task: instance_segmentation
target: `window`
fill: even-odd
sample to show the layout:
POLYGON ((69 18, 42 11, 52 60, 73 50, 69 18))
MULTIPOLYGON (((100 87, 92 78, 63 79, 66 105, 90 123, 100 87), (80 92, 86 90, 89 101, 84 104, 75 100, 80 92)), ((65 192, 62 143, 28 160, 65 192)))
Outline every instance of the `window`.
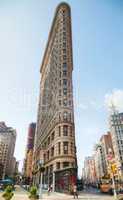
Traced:
POLYGON ((73 143, 71 141, 71 155, 73 152, 73 143))
POLYGON ((63 49, 63 53, 65 54, 66 53, 66 49, 63 49))
POLYGON ((66 106, 67 106, 67 100, 65 98, 63 101, 63 105, 66 106))
POLYGON ((68 113, 66 112, 64 112, 63 117, 64 120, 67 121, 68 115, 68 113))
POLYGON ((50 143, 50 137, 48 137, 48 146, 50 143))
POLYGON ((61 96, 61 90, 59 90, 59 96, 61 96))
POLYGON ((47 153, 47 158, 49 161, 49 150, 47 153))
POLYGON ((51 136, 51 140, 54 140, 55 133, 53 132, 51 136))
POLYGON ((63 168, 69 167, 69 162, 63 162, 63 168))
POLYGON ((59 82, 59 86, 61 86, 61 79, 59 82))
POLYGON ((71 112, 69 115, 69 119, 71 122, 71 112))
MULTIPOLYGON (((66 60, 67 56, 66 58, 66 55, 63 55, 63 60, 66 60)), ((63 39, 64 39, 64 38, 63 37, 63 39)))
POLYGON ((64 41, 63 43, 63 47, 66 47, 66 43, 64 41))
POLYGON ((61 127, 59 125, 59 138, 61 135, 61 127))
POLYGON ((66 26, 63 26, 63 31, 66 31, 66 26))
POLYGON ((59 121, 61 121, 61 113, 59 113, 59 121))
POLYGON ((66 36, 66 32, 63 32, 63 35, 66 36))
POLYGON ((63 148, 64 154, 68 154, 68 142, 63 142, 63 148))
POLYGON ((72 161, 71 166, 74 167, 75 165, 74 161, 73 163, 72 161))
POLYGON ((72 138, 72 133, 73 129, 71 125, 70 127, 70 135, 72 138))
POLYGON ((67 79, 63 79, 63 85, 66 86, 67 86, 67 79))
POLYGON ((51 174, 53 171, 53 165, 50 165, 49 170, 51 174))
MULTIPOLYGON (((66 42, 66 36, 63 36, 63 41, 66 42)), ((64 57, 63 58, 64 60, 64 57)))
POLYGON ((46 160, 46 154, 44 154, 44 163, 46 160))
POLYGON ((71 101, 70 99, 69 104, 71 107, 71 101))
POLYGON ((58 154, 61 154, 61 143, 59 141, 58 146, 58 154))
POLYGON ((61 100, 59 100, 59 106, 61 106, 61 100))
POLYGON ((54 147, 52 147, 51 150, 51 157, 55 156, 54 155, 54 147))
POLYGON ((64 136, 68 136, 68 127, 69 126, 65 125, 63 127, 63 134, 64 136))
POLYGON ((61 70, 59 73, 59 77, 61 78, 61 70))
POLYGON ((46 141, 44 144, 44 148, 46 148, 46 141))
POLYGON ((67 76, 67 71, 65 69, 63 72, 63 76, 67 76))
POLYGON ((64 88, 63 90, 63 94, 66 95, 67 95, 67 88, 64 88))
POLYGON ((63 68, 67 68, 67 63, 64 62, 63 64, 63 68))
POLYGON ((56 167, 58 169, 60 169, 60 162, 57 162, 56 167))

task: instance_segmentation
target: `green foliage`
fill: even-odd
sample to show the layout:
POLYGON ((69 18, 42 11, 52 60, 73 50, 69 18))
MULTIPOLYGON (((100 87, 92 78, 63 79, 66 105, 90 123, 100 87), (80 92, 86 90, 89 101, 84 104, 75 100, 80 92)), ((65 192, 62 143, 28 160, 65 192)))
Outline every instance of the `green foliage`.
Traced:
POLYGON ((38 199, 37 191, 37 187, 33 186, 31 187, 29 192, 30 192, 29 198, 32 199, 38 199))
POLYGON ((118 200, 123 200, 123 196, 118 196, 118 200))
POLYGON ((12 186, 7 186, 7 188, 5 190, 4 194, 2 195, 5 200, 11 200, 14 194, 12 190, 12 186))

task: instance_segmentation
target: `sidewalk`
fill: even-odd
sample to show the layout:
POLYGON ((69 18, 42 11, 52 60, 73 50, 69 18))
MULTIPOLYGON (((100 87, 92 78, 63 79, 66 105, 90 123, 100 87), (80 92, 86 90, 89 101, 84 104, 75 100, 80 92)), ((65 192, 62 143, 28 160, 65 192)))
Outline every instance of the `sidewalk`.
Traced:
POLYGON ((67 200, 66 199, 68 200, 74 198, 70 195, 59 193, 53 192, 55 193, 51 193, 49 196, 46 194, 43 195, 43 199, 48 200, 65 200, 63 199, 67 200))
MULTIPOLYGON (((52 193, 48 196, 47 194, 43 194, 43 199, 41 200, 65 200, 63 199, 68 200, 73 199, 73 197, 69 195, 58 193, 52 193)), ((22 194, 14 193, 14 195, 12 199, 13 200, 29 200, 28 196, 28 192, 27 194, 22 194)), ((0 193, 0 200, 3 200, 2 195, 2 193, 0 193)))

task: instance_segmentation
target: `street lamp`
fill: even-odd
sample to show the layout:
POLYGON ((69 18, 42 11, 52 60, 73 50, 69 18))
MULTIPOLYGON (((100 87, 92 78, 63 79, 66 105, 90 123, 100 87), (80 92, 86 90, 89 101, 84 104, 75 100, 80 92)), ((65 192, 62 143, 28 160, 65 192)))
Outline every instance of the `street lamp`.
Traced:
POLYGON ((40 160, 38 164, 39 164, 40 178, 40 182, 39 195, 39 199, 42 199, 42 184, 43 178, 43 174, 45 170, 43 160, 40 160))

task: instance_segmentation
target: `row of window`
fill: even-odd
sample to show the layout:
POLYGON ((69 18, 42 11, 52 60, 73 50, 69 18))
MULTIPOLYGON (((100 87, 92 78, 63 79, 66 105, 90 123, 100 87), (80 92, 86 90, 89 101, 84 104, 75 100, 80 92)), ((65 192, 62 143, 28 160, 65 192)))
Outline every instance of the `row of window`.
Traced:
POLYGON ((122 122, 123 118, 123 115, 113 115, 112 118, 112 120, 115 120, 113 121, 117 120, 117 121, 121 120, 122 122))
MULTIPOLYGON (((63 154, 68 154, 68 151, 70 147, 70 152, 72 155, 73 151, 73 143, 72 142, 70 143, 66 141, 67 142, 63 142, 63 154)), ((61 142, 59 142, 58 145, 58 154, 61 154, 61 142)))
POLYGON ((58 54, 58 56, 60 52, 61 54, 61 50, 67 47, 67 41, 62 41, 61 39, 59 43, 58 40, 56 41, 55 50, 58 54), (58 51, 59 49, 59 53, 58 51))
POLYGON ((63 70, 62 73, 60 70, 59 76, 61 79, 62 75, 66 77, 67 75, 67 70, 63 70))
MULTIPOLYGON (((57 162, 56 165, 56 169, 58 170, 62 168, 73 167, 75 166, 75 164, 73 161, 72 163, 70 162, 64 161, 66 162, 57 162)), ((53 165, 48 166, 50 167, 46 167, 46 174, 54 172, 53 171, 53 165)))
POLYGON ((118 144, 123 144, 123 140, 118 140, 118 144))
MULTIPOLYGON (((64 127, 60 126, 58 128, 58 136, 61 137, 62 136, 61 132, 62 134, 61 129, 62 127, 63 129, 63 136, 68 136, 72 137, 72 126, 64 125, 62 126, 64 127)), ((55 136, 55 131, 51 134, 52 135, 48 137, 47 142, 44 143, 44 144, 45 149, 47 145, 48 145, 54 140, 55 136)))
MULTIPOLYGON (((68 125, 64 125, 63 128, 63 136, 68 136, 72 137, 73 133, 72 135, 72 126, 69 127, 68 125)), ((58 132, 60 138, 62 131, 61 133, 61 128, 63 127, 59 126, 59 134, 58 132)))
POLYGON ((68 17, 68 13, 66 9, 61 9, 59 12, 60 15, 62 16, 66 16, 67 15, 68 17))
POLYGON ((62 39, 62 37, 65 37, 65 39, 67 35, 66 28, 64 26, 63 28, 60 32, 60 29, 56 36, 57 38, 57 43, 59 39, 60 42, 60 39, 62 39))
POLYGON ((61 80, 59 82, 59 86, 61 86, 63 82, 63 85, 65 87, 66 87, 68 83, 68 80, 66 79, 61 80))
POLYGON ((58 162, 56 163, 56 167, 57 171, 59 169, 61 169, 61 167, 65 168, 70 166, 70 163, 69 162, 65 162, 61 163, 62 162, 58 162))
POLYGON ((66 46, 67 48, 67 40, 66 35, 61 36, 63 37, 59 37, 59 41, 56 42, 56 46, 55 44, 54 47, 51 54, 52 54, 51 64, 52 63, 56 63, 57 66, 57 61, 58 59, 62 60, 60 59, 66 60, 67 56, 67 52, 68 54, 67 50, 66 46))
MULTIPOLYGON (((58 155, 62 155, 60 154, 64 153, 62 154, 67 155, 69 152, 70 149, 70 153, 73 154, 74 152, 73 153, 74 149, 74 146, 72 142, 68 142, 66 141, 62 143, 60 142, 58 142, 57 146, 58 144, 58 155), (61 150, 61 145, 63 145, 63 153, 61 150)), ((51 149, 47 151, 47 154, 44 154, 44 161, 45 163, 47 159, 48 160, 53 157, 54 157, 54 154, 55 150, 54 152, 54 147, 55 146, 51 147, 51 149)))
POLYGON ((123 154, 123 150, 119 150, 119 154, 122 155, 123 154))
MULTIPOLYGON (((64 113, 59 112, 58 118, 56 119, 55 117, 50 124, 50 126, 56 125, 55 124, 57 119, 57 122, 63 122, 67 123, 70 122, 71 124, 72 120, 72 113, 65 111, 64 112, 64 113)), ((44 144, 44 149, 47 145, 47 140, 44 144)), ((48 129, 48 125, 46 129, 45 127, 45 131, 46 133, 48 129)), ((42 133, 44 132, 43 130, 42 133)))
POLYGON ((7 151, 0 151, 0 156, 2 154, 4 156, 9 152, 7 151))
POLYGON ((59 102, 59 106, 63 106, 61 105, 66 106, 71 106, 71 101, 70 100, 68 101, 67 99, 63 99, 63 102, 60 98, 59 102))
POLYGON ((66 25, 68 21, 67 19, 60 19, 58 23, 58 27, 62 28, 60 27, 65 26, 66 26, 66 25))
MULTIPOLYGON (((63 95, 67 96, 68 93, 67 88, 63 88, 63 95)), ((59 92, 59 96, 62 96, 62 90, 60 88, 59 92)))
POLYGON ((62 121, 62 118, 64 122, 71 122, 72 117, 71 113, 69 113, 65 111, 63 114, 63 118, 62 115, 62 113, 59 113, 59 121, 62 121))
POLYGON ((7 148, 9 146, 6 144, 1 142, 0 145, 0 147, 4 147, 7 148))
POLYGON ((117 136, 117 140, 123 140, 123 136, 119 133, 120 134, 117 134, 116 138, 117 136))

